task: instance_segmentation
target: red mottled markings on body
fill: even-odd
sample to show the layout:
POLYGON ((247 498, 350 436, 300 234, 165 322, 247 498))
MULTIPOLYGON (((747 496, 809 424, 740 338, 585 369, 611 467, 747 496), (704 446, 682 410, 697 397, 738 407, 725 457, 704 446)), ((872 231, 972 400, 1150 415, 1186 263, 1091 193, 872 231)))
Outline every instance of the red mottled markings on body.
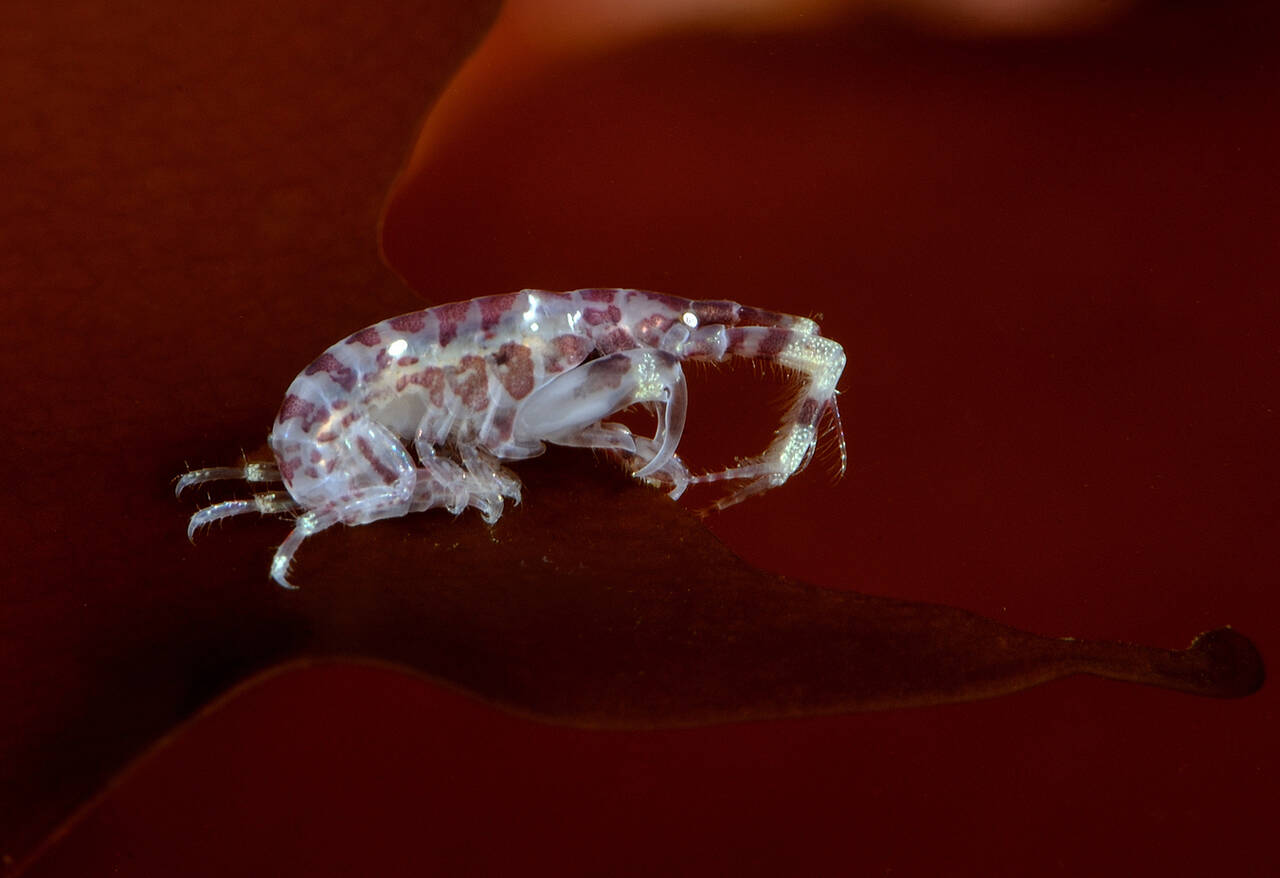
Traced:
POLYGON ((757 329, 729 328, 727 332, 728 345, 726 353, 746 357, 776 358, 785 347, 792 334, 787 330, 775 329, 768 330, 762 337, 757 329))
MULTIPOLYGON (((695 303, 691 300, 659 293, 644 292, 640 294, 644 299, 664 308, 673 314, 681 314, 689 309, 695 303)), ((632 294, 634 298, 638 294, 632 294)))
POLYGON ((487 392, 487 382, 484 356, 468 355, 461 358, 458 365, 447 370, 448 382, 452 391, 462 402, 467 407, 475 411, 481 411, 488 407, 490 403, 487 392))
POLYGON ((622 318, 621 310, 615 305, 610 304, 607 309, 593 308, 587 308, 583 310, 583 319, 588 325, 595 326, 608 323, 616 324, 620 322, 622 318))
POLYGON ((441 347, 445 347, 456 338, 459 326, 467 317, 470 307, 470 302, 459 302, 436 307, 430 311, 436 318, 438 322, 438 342, 441 347))
POLYGON ((305 401, 293 394, 287 394, 283 402, 277 417, 277 423, 283 424, 292 418, 298 417, 304 420, 311 414, 315 407, 312 403, 305 401))
POLYGON ((717 324, 732 325, 738 322, 738 310, 739 306, 735 303, 727 301, 703 301, 692 303, 690 308, 701 324, 717 324))
POLYGON ((426 311, 419 311, 399 316, 388 321, 388 325, 395 330, 408 333, 416 333, 421 331, 425 325, 426 317, 426 311))
POLYGON ((357 379, 354 370, 340 362, 332 353, 325 353, 306 368, 303 373, 309 376, 324 371, 332 380, 349 393, 353 390, 357 379))
POLYGON ((304 433, 309 432, 318 423, 325 420, 330 416, 326 408, 302 399, 294 394, 290 394, 285 397, 277 418, 278 423, 283 424, 294 418, 299 419, 304 433))
POLYGON ((643 340, 647 343, 655 346, 661 341, 662 337, 675 321, 672 317, 662 314, 653 314, 638 322, 635 327, 636 337, 643 340))
POLYGON ((775 329, 769 331, 759 343, 758 350, 759 355, 770 357, 777 357, 783 350, 791 337, 791 333, 785 330, 775 329))
POLYGON ((491 424, 491 432, 494 441, 506 441, 512 436, 515 416, 515 409, 510 407, 504 407, 495 412, 491 424))
POLYGON ((486 331, 491 329, 503 320, 513 309, 517 301, 519 294, 506 294, 497 296, 488 297, 478 300, 481 317, 481 328, 486 331))
POLYGON ((551 342, 555 349, 555 354, 547 353, 544 359, 544 365, 548 373, 557 373, 577 365, 583 361, 591 352, 594 348, 594 343, 588 338, 576 335, 567 334, 554 337, 551 342))
POLYGON ((747 306, 741 306, 736 320, 739 325, 773 326, 782 325, 794 325, 796 318, 776 312, 759 309, 747 306))
POLYGON ((625 357, 620 356, 606 358, 592 363, 585 383, 575 395, 581 395, 585 396, 605 390, 613 390, 621 386, 623 378, 630 370, 632 365, 631 360, 625 357))
POLYGON ((369 327, 353 335, 346 340, 347 344, 359 343, 369 347, 372 347, 381 344, 381 339, 380 335, 375 327, 369 327))
POLYGON ((509 342, 502 345, 493 357, 499 379, 509 395, 516 400, 520 400, 527 396, 534 389, 533 360, 528 346, 513 342, 509 342))
POLYGON ((638 346, 632 335, 625 329, 621 327, 615 327, 598 340, 597 346, 602 353, 611 353, 621 350, 628 350, 638 346))
POLYGON ((812 398, 808 398, 802 405, 797 415, 796 422, 802 426, 812 426, 816 424, 820 410, 820 405, 818 401, 812 398))
POLYGON ((397 474, 378 459, 374 452, 371 443, 364 437, 357 437, 357 447, 362 455, 381 479, 387 484, 394 484, 397 480, 397 474))
MULTIPOLYGON (((701 302, 632 290, 597 289, 566 293, 517 293, 449 304, 394 317, 348 337, 313 361, 294 382, 280 409, 270 442, 282 477, 305 517, 303 535, 339 522, 353 524, 427 508, 476 506, 492 518, 516 492, 501 461, 535 455, 550 438, 531 432, 515 441, 514 426, 522 406, 540 383, 582 365, 584 370, 547 397, 595 413, 597 431, 612 428, 620 438, 630 435, 628 426, 607 421, 612 411, 626 411, 639 398, 651 398, 649 383, 678 375, 682 359, 722 359, 725 354, 783 363, 798 387, 782 429, 758 459, 770 478, 728 496, 719 505, 729 505, 754 490, 782 483, 791 469, 803 468, 813 453, 824 416, 839 424, 830 386, 839 375, 828 375, 821 358, 825 345, 812 321, 721 301, 701 302), (414 476, 408 453, 423 467, 414 476)), ((281 581, 301 537, 296 532, 277 549, 272 576, 281 581)), ((212 507, 192 517, 191 527, 252 508, 241 502, 212 507)), ((672 449, 665 479, 683 489, 685 468, 672 449)), ((614 452, 622 441, 600 432, 577 441, 614 452)), ((201 482, 223 474, 221 469, 189 473, 187 481, 201 482)), ((727 480, 745 469, 709 474, 704 481, 727 480)), ((556 437, 555 418, 546 418, 541 429, 556 437)))
POLYGON ((400 379, 397 383, 397 391, 403 390, 407 383, 412 383, 423 387, 427 392, 432 405, 438 407, 443 405, 443 396, 446 383, 444 372, 440 367, 427 367, 422 370, 400 379))
POLYGON ((300 456, 287 459, 278 459, 278 467, 283 480, 286 485, 292 484, 297 469, 303 465, 300 456))

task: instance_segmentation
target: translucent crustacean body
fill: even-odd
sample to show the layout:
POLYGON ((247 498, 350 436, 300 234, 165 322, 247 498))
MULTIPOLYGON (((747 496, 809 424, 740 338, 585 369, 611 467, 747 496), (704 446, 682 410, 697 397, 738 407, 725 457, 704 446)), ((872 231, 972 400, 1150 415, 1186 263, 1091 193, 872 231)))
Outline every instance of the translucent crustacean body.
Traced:
POLYGON ((821 336, 814 320, 718 301, 698 301, 629 289, 586 289, 568 292, 524 291, 438 306, 382 321, 334 345, 293 380, 268 438, 276 462, 194 470, 181 477, 176 490, 216 479, 242 478, 251 483, 283 482, 285 489, 204 507, 191 517, 187 534, 214 520, 248 512, 297 514, 295 527, 273 557, 271 576, 285 587, 292 557, 304 539, 335 524, 358 525, 440 506, 455 514, 474 506, 489 524, 501 517, 505 500, 520 500, 520 482, 501 462, 537 456, 550 443, 607 450, 621 457, 634 477, 666 488, 677 498, 689 484, 733 480, 740 484, 716 505, 722 507, 781 484, 809 463, 824 415, 831 414, 840 433, 835 389, 846 360, 840 344, 821 336), (676 453, 685 420, 687 399, 682 360, 721 361, 730 356, 771 361, 798 375, 803 385, 772 442, 762 454, 725 470, 692 476, 676 453), (636 404, 647 404, 658 416, 652 440, 606 419, 636 404))

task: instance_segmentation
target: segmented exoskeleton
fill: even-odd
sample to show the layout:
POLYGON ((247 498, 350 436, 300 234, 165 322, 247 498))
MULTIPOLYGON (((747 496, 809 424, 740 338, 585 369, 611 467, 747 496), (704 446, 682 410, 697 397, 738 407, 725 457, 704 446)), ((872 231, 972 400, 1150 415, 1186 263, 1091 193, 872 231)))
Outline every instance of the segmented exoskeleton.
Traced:
MULTIPOLYGON (((634 477, 667 488, 676 498, 691 484, 734 480, 740 484, 716 505, 723 507, 780 484, 806 466, 816 447, 820 420, 830 413, 840 434, 835 390, 846 360, 840 344, 821 336, 814 320, 718 301, 698 301, 629 289, 585 289, 568 292, 525 291, 443 305, 399 316, 371 326, 332 346, 295 378, 286 395, 268 440, 276 462, 193 470, 180 477, 176 491, 217 479, 242 478, 251 483, 283 482, 284 488, 205 507, 191 517, 187 535, 213 520, 249 512, 298 514, 294 529, 275 553, 270 575, 285 587, 291 560, 304 539, 335 524, 357 525, 441 506, 455 514, 474 506, 489 524, 501 517, 505 500, 520 500, 520 482, 501 462, 534 457, 549 443, 608 450, 622 457, 634 477), (799 375, 803 386, 769 447, 759 456, 718 472, 692 476, 676 453, 688 403, 681 361, 721 361, 730 356, 772 361, 799 375), (658 415, 655 437, 639 436, 608 418, 636 404, 649 404, 658 415)), ((841 470, 845 445, 840 435, 841 470)))

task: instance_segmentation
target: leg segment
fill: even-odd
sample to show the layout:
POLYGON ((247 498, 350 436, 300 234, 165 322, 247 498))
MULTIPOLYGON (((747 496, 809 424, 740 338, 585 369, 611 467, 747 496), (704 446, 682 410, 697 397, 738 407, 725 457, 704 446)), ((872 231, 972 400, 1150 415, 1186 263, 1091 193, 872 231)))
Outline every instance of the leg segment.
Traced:
POLYGON ((521 485, 517 477, 508 469, 500 464, 495 457, 473 445, 459 446, 458 452, 466 472, 468 500, 468 504, 478 509, 487 524, 493 525, 502 514, 505 498, 519 504, 521 497, 521 485))
MULTIPOLYGON (((744 484, 715 504, 719 508, 730 506, 752 495, 780 485, 807 465, 816 448, 819 423, 828 412, 833 413, 840 433, 835 388, 847 360, 839 344, 805 327, 736 326, 732 327, 705 327, 695 332, 683 346, 682 353, 690 359, 720 359, 728 355, 773 362, 801 376, 802 384, 796 400, 784 417, 774 440, 762 454, 737 466, 695 477, 690 480, 693 484, 740 480, 744 484), (720 344, 717 332, 723 332, 723 349, 720 344), (714 337, 715 345, 708 343, 714 337)), ((843 434, 840 432, 841 473, 844 469, 846 455, 843 434)))
POLYGON ((558 437, 555 443, 563 446, 613 450, 625 454, 636 454, 638 441, 626 426, 609 422, 598 422, 587 426, 575 433, 558 437))
POLYGON ((175 495, 180 496, 188 487, 207 482, 221 480, 242 479, 251 483, 268 483, 282 481, 276 462, 246 462, 241 467, 219 467, 207 468, 190 471, 179 478, 175 490, 175 495))
MULTIPOLYGON (((250 500, 227 501, 203 508, 191 517, 188 527, 188 536, 193 542, 195 532, 201 527, 214 521, 255 511, 265 515, 293 512, 301 507, 284 491, 255 494, 250 500)), ((308 536, 336 522, 336 515, 329 520, 309 511, 299 518, 295 527, 286 540, 277 550, 271 566, 271 577, 284 587, 293 589, 286 577, 293 556, 301 542, 308 536)))
POLYGON ((191 517, 188 527, 188 537, 193 543, 195 533, 199 528, 214 521, 255 511, 265 515, 295 511, 299 506, 284 490, 253 495, 251 500, 229 501, 215 504, 199 510, 191 517))
POLYGON ((601 422, 608 417, 638 403, 653 403, 659 407, 658 427, 653 440, 655 450, 644 465, 633 474, 643 479, 661 471, 674 457, 683 430, 687 405, 687 393, 683 374, 677 354, 643 347, 617 352, 574 368, 535 391, 523 404, 516 419, 515 434, 518 441, 544 440, 559 444, 633 451, 637 442, 622 425, 601 422))
MULTIPOLYGON (((682 495, 692 480, 683 462, 678 455, 673 455, 664 465, 642 477, 646 483, 656 488, 668 490, 669 495, 674 501, 682 495)), ((633 456, 637 461, 633 475, 642 470, 650 470, 650 463, 660 450, 656 441, 643 437, 635 437, 636 448, 633 456)))
POLYGON ((410 509, 416 487, 417 469, 400 440, 383 425, 367 419, 349 427, 345 441, 309 446, 299 443, 276 452, 284 460, 294 453, 305 454, 314 451, 314 470, 301 469, 294 472, 288 487, 303 511, 289 536, 278 549, 272 562, 271 575, 281 586, 290 587, 287 576, 293 556, 305 539, 337 523, 357 525, 406 514, 410 509), (325 453, 333 455, 326 462, 325 453))
POLYGON ((300 516, 296 521, 295 526, 286 539, 278 548, 271 563, 271 577, 281 586, 288 589, 298 588, 288 582, 287 577, 294 555, 301 544, 306 538, 337 523, 340 519, 337 513, 333 511, 321 513, 310 511, 300 516))
MULTIPOLYGON (((456 446, 461 465, 449 459, 437 456, 430 425, 424 421, 415 441, 415 449, 421 465, 417 472, 417 481, 410 511, 414 512, 434 508, 444 508, 456 515, 469 506, 476 508, 488 524, 494 524, 501 515, 505 498, 519 504, 521 497, 521 484, 515 474, 502 465, 496 455, 472 442, 458 442, 456 446)), ((523 450, 541 449, 541 443, 520 448, 511 442, 507 447, 519 453, 523 450)))

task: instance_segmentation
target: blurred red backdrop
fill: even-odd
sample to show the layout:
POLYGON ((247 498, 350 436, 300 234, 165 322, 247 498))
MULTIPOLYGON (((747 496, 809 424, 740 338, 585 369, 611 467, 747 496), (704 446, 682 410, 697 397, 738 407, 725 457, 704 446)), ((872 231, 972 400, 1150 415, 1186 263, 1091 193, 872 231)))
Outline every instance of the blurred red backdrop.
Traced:
MULTIPOLYGON (((382 240, 389 263, 432 303, 525 287, 633 286, 815 315, 850 354, 842 398, 850 471, 835 483, 817 466, 781 490, 707 520, 719 537, 754 564, 821 585, 958 605, 1031 631, 1182 647, 1197 631, 1234 623, 1271 655, 1276 623, 1276 389, 1280 131, 1273 13, 1241 3, 1231 15, 1195 4, 1146 10, 1093 33, 1015 40, 949 39, 866 20, 780 34, 681 32, 595 52, 525 56, 489 75, 417 157, 388 206, 382 240)), ((126 874, 517 872, 805 874, 1266 874, 1274 870, 1275 686, 1241 702, 1217 702, 1079 677, 998 701, 893 713, 655 733, 585 733, 518 720, 385 668, 333 665, 273 678, 200 720, 134 772, 47 854, 32 874, 82 874, 112 862, 126 874)), ((708 465, 754 448, 776 412, 777 381, 744 369, 694 376, 687 456, 708 465)))

